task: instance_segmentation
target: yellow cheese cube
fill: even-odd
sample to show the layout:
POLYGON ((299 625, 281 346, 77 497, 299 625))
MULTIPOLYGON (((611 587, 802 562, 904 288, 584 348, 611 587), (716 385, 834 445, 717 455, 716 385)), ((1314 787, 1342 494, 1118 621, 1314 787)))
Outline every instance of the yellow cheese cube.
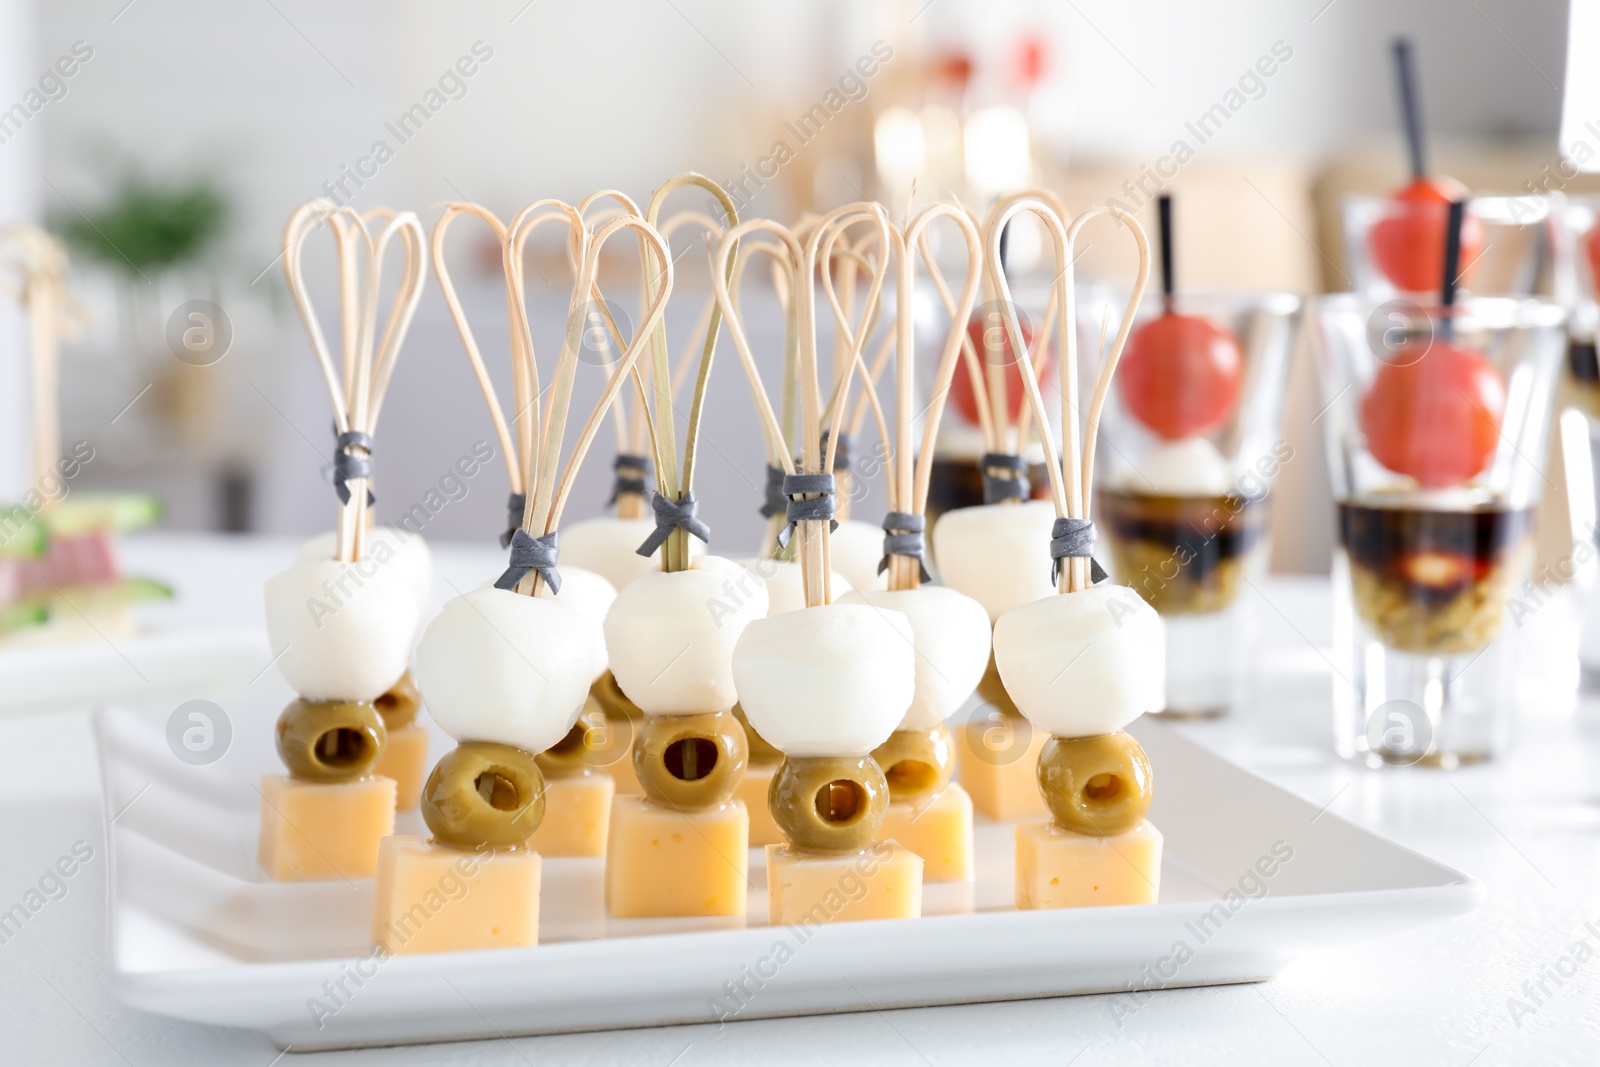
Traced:
MULTIPOLYGON (((616 795, 643 796, 643 790, 638 781, 633 762, 631 745, 616 761, 598 769, 614 780, 616 787, 616 795)), ((627 729, 625 723, 619 728, 627 729)))
POLYGON ((371 776, 350 782, 322 783, 296 779, 286 775, 266 775, 261 780, 261 823, 257 861, 273 880, 281 882, 371 878, 376 870, 380 840, 394 832, 395 782, 391 778, 371 776))
POLYGON ((1163 837, 1147 820, 1126 833, 1102 837, 1063 830, 1050 821, 1016 826, 1016 908, 1033 909, 1156 903, 1158 898, 1163 837))
POLYGON ((795 850, 784 844, 766 847, 770 924, 813 927, 826 923, 876 919, 920 917, 922 904, 923 860, 914 853, 892 841, 879 841, 863 851, 844 853, 818 853, 795 850))
POLYGON ((770 844, 781 844, 784 838, 770 812, 768 797, 771 781, 781 764, 775 763, 748 764, 744 775, 734 795, 745 804, 749 818, 749 847, 763 847, 770 844))
POLYGON ((927 883, 965 881, 973 878, 973 804, 968 794, 959 784, 952 782, 937 794, 919 801, 892 802, 888 805, 878 839, 893 841, 915 853, 923 860, 923 880, 927 883))
POLYGON ((527 849, 473 851, 446 846, 421 836, 391 836, 384 839, 380 851, 373 922, 373 940, 394 955, 530 946, 538 943, 542 859, 538 853, 527 849))
POLYGON ((616 784, 611 777, 598 773, 585 773, 569 777, 547 778, 545 790, 546 810, 540 826, 528 839, 528 846, 547 857, 600 857, 605 855, 611 808, 616 784))
POLYGON ((374 774, 394 779, 396 783, 396 810, 401 811, 415 810, 419 806, 421 790, 431 766, 428 761, 429 747, 429 731, 424 727, 413 723, 397 729, 389 729, 383 755, 374 769, 374 774))
POLYGON ((616 918, 695 916, 744 916, 747 905, 748 850, 748 817, 745 805, 737 800, 701 810, 679 810, 657 804, 643 797, 619 796, 613 800, 605 873, 605 896, 610 915, 616 918))
POLYGON ((958 776, 976 811, 994 821, 1011 822, 1048 818, 1050 814, 1037 785, 1037 759, 1050 734, 1018 716, 1008 715, 991 708, 987 718, 976 718, 954 728, 958 758, 958 776))

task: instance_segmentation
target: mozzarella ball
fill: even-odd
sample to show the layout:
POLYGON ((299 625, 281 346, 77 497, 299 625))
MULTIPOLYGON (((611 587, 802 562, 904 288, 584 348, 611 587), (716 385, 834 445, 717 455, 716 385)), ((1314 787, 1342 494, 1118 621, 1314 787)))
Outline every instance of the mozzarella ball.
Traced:
POLYGON ((864 604, 833 604, 807 608, 750 623, 734 651, 733 672, 741 707, 754 731, 788 756, 866 756, 890 737, 911 704, 916 692, 916 657, 912 625, 903 613, 864 604))
POLYGON ((494 742, 537 753, 558 743, 572 727, 587 698, 600 641, 598 627, 579 610, 555 598, 532 597, 491 587, 472 591, 448 601, 424 633, 417 652, 416 680, 431 714, 440 727, 458 741, 494 742))
MULTIPOLYGON (((764 581, 768 596, 767 616, 786 613, 805 607, 805 600, 802 568, 799 562, 766 558, 746 557, 735 561, 764 581)), ((852 585, 840 572, 834 571, 831 576, 831 590, 835 600, 853 589, 852 585)))
POLYGON ((1051 501, 1029 501, 1018 504, 998 504, 961 508, 942 514, 931 532, 935 563, 942 583, 980 602, 994 621, 1015 607, 1052 595, 1057 588, 1052 571, 1050 548, 1052 529, 1056 516, 1051 501))
POLYGON ((303 698, 313 701, 364 702, 374 700, 388 690, 405 672, 421 614, 405 573, 380 562, 382 552, 357 564, 321 558, 299 562, 267 581, 265 595, 267 633, 283 676, 303 698))
MULTIPOLYGON (((596 634, 600 634, 607 612, 616 598, 616 592, 611 583, 597 573, 575 566, 563 564, 559 566, 561 589, 559 594, 553 593, 546 582, 540 582, 538 596, 542 598, 553 598, 577 611, 593 624, 596 634)), ((603 639, 596 639, 597 658, 593 676, 597 680, 608 668, 603 639)))
POLYGON ((929 730, 953 715, 972 694, 987 668, 991 642, 991 624, 982 604, 955 590, 939 586, 924 586, 914 589, 894 591, 854 591, 841 598, 840 603, 869 605, 880 610, 903 612, 911 625, 915 654, 915 695, 898 728, 909 730, 929 730))
MULTIPOLYGON (((843 520, 830 535, 830 559, 834 571, 844 576, 853 589, 887 589, 887 572, 880 574, 876 570, 883 556, 884 532, 880 526, 858 520, 843 520)), ((840 591, 836 588, 834 592, 836 599, 840 591)))
MULTIPOLYGON (((430 549, 422 536, 397 527, 377 526, 365 532, 363 539, 363 559, 373 559, 399 572, 417 602, 419 627, 433 609, 433 566, 430 549)), ((330 530, 303 543, 297 557, 299 561, 332 559, 336 545, 336 533, 330 530)))
POLYGON ((706 556, 694 560, 690 569, 676 572, 654 571, 641 575, 619 591, 604 621, 605 643, 611 669, 623 693, 647 714, 682 714, 725 711, 737 701, 730 665, 733 649, 748 623, 766 616, 768 604, 764 581, 738 564, 720 557, 706 556))
POLYGON ((1013 609, 996 622, 993 645, 996 664, 1007 693, 1032 723, 1056 736, 1068 738, 1120 732, 1139 715, 1164 707, 1165 671, 1165 639, 1160 615, 1131 589, 1106 582, 1086 590, 1056 595, 1013 609))
POLYGON ((1179 496, 1223 495, 1234 490, 1235 480, 1229 463, 1210 441, 1202 437, 1192 437, 1174 441, 1164 441, 1147 450, 1138 461, 1137 468, 1130 472, 1126 484, 1135 491, 1152 494, 1179 496))
MULTIPOLYGON (((640 575, 660 569, 660 550, 651 556, 641 556, 636 552, 656 527, 653 517, 630 519, 605 516, 564 526, 560 530, 559 542, 562 563, 584 568, 602 576, 619 591, 640 575)), ((691 560, 703 552, 704 546, 697 538, 689 537, 691 560)))

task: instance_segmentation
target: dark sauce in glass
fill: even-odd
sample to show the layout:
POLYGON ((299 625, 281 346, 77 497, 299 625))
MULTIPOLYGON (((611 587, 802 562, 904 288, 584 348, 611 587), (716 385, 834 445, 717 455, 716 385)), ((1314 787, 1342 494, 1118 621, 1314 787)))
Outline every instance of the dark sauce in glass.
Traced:
POLYGON ((1131 586, 1162 614, 1210 612, 1226 608, 1238 591, 1242 560, 1263 536, 1266 496, 1250 498, 1241 494, 1183 496, 1103 490, 1097 494, 1097 523, 1109 541, 1118 581, 1131 586))

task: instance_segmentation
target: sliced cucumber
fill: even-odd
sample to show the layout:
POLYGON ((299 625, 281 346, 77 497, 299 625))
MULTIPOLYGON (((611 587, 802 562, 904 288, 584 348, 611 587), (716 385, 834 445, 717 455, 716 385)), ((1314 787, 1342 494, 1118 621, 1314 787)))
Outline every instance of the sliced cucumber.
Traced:
POLYGON ((0 634, 42 624, 49 619, 49 611, 41 601, 28 601, 0 610, 0 634))
POLYGON ((30 558, 42 555, 48 542, 49 534, 46 526, 37 515, 20 505, 12 505, 10 511, 0 505, 0 558, 30 558))
POLYGON ((47 510, 45 519, 52 534, 65 537, 103 531, 123 533, 155 524, 163 517, 163 507, 158 498, 150 494, 90 493, 74 492, 47 510))

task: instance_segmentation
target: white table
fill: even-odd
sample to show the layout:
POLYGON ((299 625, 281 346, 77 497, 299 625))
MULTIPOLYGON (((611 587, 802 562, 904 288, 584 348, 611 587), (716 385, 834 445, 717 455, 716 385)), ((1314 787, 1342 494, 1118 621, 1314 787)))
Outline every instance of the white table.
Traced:
MULTIPOLYGON (((1271 984, 1162 992, 1119 1028, 1104 996, 591 1034, 285 1057, 280 1063, 531 1064, 869 1063, 1127 1064, 1592 1064, 1600 1062, 1600 699, 1561 694, 1570 669, 1571 604, 1554 601, 1530 621, 1531 642, 1551 663, 1538 669, 1550 693, 1524 714, 1517 751, 1495 764, 1456 772, 1360 770, 1331 756, 1328 588, 1320 579, 1275 579, 1258 592, 1265 632, 1258 700, 1226 721, 1182 727, 1187 734, 1321 805, 1479 878, 1489 888, 1486 904, 1469 916, 1400 937, 1308 958, 1271 984), (1528 1005, 1513 1020, 1509 997, 1528 1005)), ((80 840, 95 853, 20 933, 0 945, 0 1062, 22 1064, 272 1064, 280 1053, 261 1035, 178 1023, 125 1008, 105 991, 105 871, 98 782, 87 711, 0 720, 0 910, 9 908, 80 840)), ((248 623, 260 617, 260 581, 291 558, 290 542, 151 535, 126 545, 128 569, 169 578, 186 594, 179 611, 197 626, 248 623)), ((441 598, 479 583, 499 567, 496 550, 435 547, 441 598)))

